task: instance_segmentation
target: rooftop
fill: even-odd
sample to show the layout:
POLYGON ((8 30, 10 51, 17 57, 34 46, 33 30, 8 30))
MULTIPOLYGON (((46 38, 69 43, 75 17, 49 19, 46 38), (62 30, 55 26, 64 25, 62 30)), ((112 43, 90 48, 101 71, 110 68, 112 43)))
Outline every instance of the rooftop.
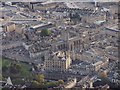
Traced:
POLYGON ((65 52, 59 51, 58 52, 54 52, 50 54, 49 53, 49 58, 47 59, 52 60, 50 59, 55 60, 59 60, 66 61, 66 57, 65 52))

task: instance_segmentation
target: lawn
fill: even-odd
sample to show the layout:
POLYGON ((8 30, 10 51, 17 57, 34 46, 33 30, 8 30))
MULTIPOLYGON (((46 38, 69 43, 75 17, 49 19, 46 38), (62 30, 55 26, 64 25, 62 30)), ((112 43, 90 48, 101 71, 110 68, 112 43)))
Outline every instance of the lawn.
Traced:
POLYGON ((0 61, 0 65, 1 67, 5 66, 9 67, 11 62, 10 60, 6 59, 1 59, 0 61))
POLYGON ((0 59, 0 69, 2 66, 2 59, 0 59))
MULTIPOLYGON (((5 77, 11 76, 12 77, 17 77, 15 78, 20 77, 28 78, 32 77, 32 72, 29 70, 33 67, 28 64, 21 62, 16 62, 16 64, 20 64, 21 66, 20 73, 18 74, 13 74, 7 73, 3 71, 2 70, 3 74, 4 76, 5 74, 5 77)), ((9 68, 11 64, 13 61, 8 59, 2 58, 4 59, 0 60, 0 66, 3 67, 5 66, 9 68)))
POLYGON ((27 64, 23 63, 21 63, 21 71, 20 69, 21 73, 21 76, 26 76, 27 77, 31 76, 32 72, 30 72, 31 66, 27 64))

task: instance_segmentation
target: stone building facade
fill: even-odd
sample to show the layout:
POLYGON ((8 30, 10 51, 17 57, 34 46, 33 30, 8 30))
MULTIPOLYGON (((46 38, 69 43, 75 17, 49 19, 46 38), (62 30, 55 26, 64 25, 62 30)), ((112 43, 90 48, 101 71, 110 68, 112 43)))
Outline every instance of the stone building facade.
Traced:
POLYGON ((52 71, 65 71, 70 67, 71 61, 70 54, 67 54, 69 53, 58 51, 60 52, 56 52, 45 56, 45 62, 44 63, 45 67, 44 65, 45 69, 45 70, 52 71))

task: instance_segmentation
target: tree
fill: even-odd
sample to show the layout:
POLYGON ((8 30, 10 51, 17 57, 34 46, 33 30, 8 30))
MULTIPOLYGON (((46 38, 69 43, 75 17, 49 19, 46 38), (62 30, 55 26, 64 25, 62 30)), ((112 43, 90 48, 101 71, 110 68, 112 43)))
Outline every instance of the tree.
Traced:
POLYGON ((51 87, 55 87, 59 85, 58 82, 47 82, 47 86, 48 88, 51 87))
POLYGON ((32 82, 32 87, 39 87, 39 82, 35 80, 33 81, 32 82))
POLYGON ((44 83, 45 79, 44 81, 44 75, 42 74, 40 74, 36 76, 36 80, 40 83, 44 83))
POLYGON ((45 36, 49 36, 53 33, 51 31, 47 29, 43 29, 40 34, 42 37, 45 36))
POLYGON ((81 20, 81 18, 79 14, 80 13, 75 12, 77 13, 70 13, 69 15, 71 20, 81 20))
POLYGON ((19 71, 21 68, 21 64, 16 64, 15 66, 19 71))
POLYGON ((14 66, 10 66, 9 70, 10 68, 10 73, 14 74, 18 74, 19 73, 19 69, 18 71, 14 66))
POLYGON ((21 64, 11 63, 10 70, 10 72, 15 74, 20 73, 21 68, 21 64))
POLYGON ((40 74, 36 76, 36 80, 33 80, 32 83, 32 87, 34 87, 37 88, 35 87, 40 88, 46 88, 45 80, 44 79, 44 75, 42 74, 40 74))
POLYGON ((2 69, 3 72, 5 72, 9 69, 8 68, 7 66, 3 66, 2 69))
POLYGON ((58 80, 59 85, 60 84, 64 84, 64 81, 62 80, 58 80))

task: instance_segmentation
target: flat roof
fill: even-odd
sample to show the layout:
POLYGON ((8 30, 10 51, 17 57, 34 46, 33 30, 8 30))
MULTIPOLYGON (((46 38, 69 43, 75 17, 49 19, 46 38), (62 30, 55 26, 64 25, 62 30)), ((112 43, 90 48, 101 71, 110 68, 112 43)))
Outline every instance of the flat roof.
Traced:
POLYGON ((120 31, 117 25, 113 26, 109 26, 105 27, 106 29, 104 30, 108 30, 118 32, 120 31))
POLYGON ((46 25, 51 24, 53 23, 49 22, 47 23, 43 23, 30 27, 34 29, 35 29, 46 25))

